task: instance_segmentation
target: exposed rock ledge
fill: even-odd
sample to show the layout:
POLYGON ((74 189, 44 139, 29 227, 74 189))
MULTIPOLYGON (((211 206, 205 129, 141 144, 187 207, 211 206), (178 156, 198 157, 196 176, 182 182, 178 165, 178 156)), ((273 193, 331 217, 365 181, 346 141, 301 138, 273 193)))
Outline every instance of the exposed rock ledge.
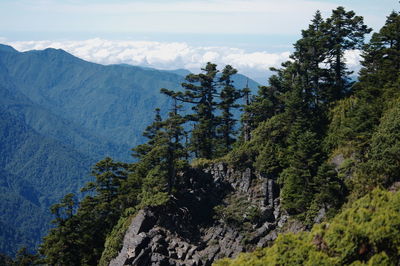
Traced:
MULTIPOLYGON (((139 211, 126 232, 123 242, 123 247, 116 258, 111 261, 109 265, 211 265, 214 260, 226 257, 233 257, 244 251, 250 251, 258 247, 266 246, 276 239, 278 233, 287 221, 288 216, 280 210, 279 201, 279 192, 274 180, 265 178, 249 169, 239 172, 220 163, 215 164, 203 171, 193 169, 182 177, 186 183, 185 187, 172 202, 165 206, 149 208, 139 211), (239 198, 245 198, 247 204, 255 206, 261 215, 257 222, 249 223, 251 228, 246 230, 228 223, 221 218, 215 218, 214 207, 223 203, 227 195, 239 198)), ((302 230, 298 226, 295 230, 302 230)))

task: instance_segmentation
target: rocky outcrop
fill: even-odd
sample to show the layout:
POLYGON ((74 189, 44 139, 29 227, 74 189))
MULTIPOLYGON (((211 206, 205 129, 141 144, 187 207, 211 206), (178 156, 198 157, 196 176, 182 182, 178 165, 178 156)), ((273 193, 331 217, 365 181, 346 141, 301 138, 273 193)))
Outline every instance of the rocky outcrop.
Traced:
POLYGON ((241 171, 228 167, 221 162, 203 170, 192 169, 182 175, 185 185, 167 205, 149 208, 139 211, 133 220, 126 233, 123 242, 123 247, 116 258, 111 261, 109 265, 211 265, 214 260, 226 257, 235 257, 239 252, 250 251, 258 247, 265 247, 275 240, 279 232, 288 220, 288 215, 279 208, 279 192, 274 180, 266 178, 248 169, 241 171))

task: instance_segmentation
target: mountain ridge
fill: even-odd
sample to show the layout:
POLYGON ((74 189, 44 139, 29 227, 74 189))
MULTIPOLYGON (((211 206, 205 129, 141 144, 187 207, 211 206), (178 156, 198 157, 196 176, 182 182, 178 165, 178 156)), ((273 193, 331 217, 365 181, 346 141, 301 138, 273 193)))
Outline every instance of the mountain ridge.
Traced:
MULTIPOLYGON (((37 245, 48 228, 51 217, 48 208, 64 195, 71 192, 78 193, 83 184, 90 180, 91 167, 97 161, 108 156, 125 161, 132 161, 130 149, 143 141, 142 132, 153 118, 153 109, 158 106, 169 106, 169 99, 159 93, 161 87, 174 88, 179 87, 184 77, 168 71, 152 69, 144 69, 138 66, 104 65, 88 62, 72 55, 61 49, 49 49, 20 52, 10 46, 0 44, 0 121, 3 132, 10 132, 15 136, 13 140, 4 135, 0 135, 2 146, 0 162, 0 168, 12 174, 8 179, 17 179, 13 186, 2 186, 4 201, 8 198, 13 202, 20 202, 15 214, 22 217, 29 205, 36 210, 28 221, 20 225, 12 223, 12 213, 4 211, 4 219, 0 221, 10 230, 26 237, 18 237, 22 242, 16 239, 9 239, 10 233, 0 240, 0 252, 13 255, 23 243, 30 248, 37 245), (29 229, 27 225, 32 218, 38 225, 29 229), (3 146, 12 143, 17 146, 3 146), (12 244, 2 244, 11 241, 12 244)), ((11 207, 6 204, 0 204, 0 209, 6 210, 11 207)), ((166 107, 161 113, 169 112, 166 107)), ((252 83, 254 88, 258 84, 252 83)))

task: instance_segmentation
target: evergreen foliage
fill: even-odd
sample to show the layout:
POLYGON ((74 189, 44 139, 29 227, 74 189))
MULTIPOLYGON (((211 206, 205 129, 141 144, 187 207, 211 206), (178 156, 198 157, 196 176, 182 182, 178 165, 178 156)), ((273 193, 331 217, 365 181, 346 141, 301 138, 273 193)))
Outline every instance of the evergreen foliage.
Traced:
POLYGON ((235 126, 236 120, 232 112, 234 108, 238 108, 241 106, 237 102, 238 99, 242 98, 242 93, 234 87, 232 76, 236 74, 238 71, 229 65, 226 65, 222 71, 222 75, 219 79, 222 89, 220 93, 220 103, 218 103, 217 108, 221 110, 221 114, 217 128, 217 132, 221 139, 221 151, 216 153, 224 155, 230 151, 235 140, 233 137, 236 133, 235 126))
POLYGON ((217 92, 215 79, 218 72, 216 64, 207 63, 206 67, 201 69, 204 73, 196 74, 190 74, 186 76, 186 82, 182 83, 182 87, 184 88, 184 92, 175 92, 164 89, 160 90, 165 94, 177 99, 183 102, 193 104, 192 109, 195 113, 189 116, 188 115, 189 120, 195 122, 192 132, 190 144, 190 150, 194 153, 196 157, 211 159, 216 151, 214 147, 216 136, 216 130, 217 122, 214 112, 216 105, 214 97, 217 92))
MULTIPOLYGON (((250 105, 246 107, 246 117, 258 128, 252 132, 252 140, 243 144, 233 151, 229 157, 233 163, 238 157, 240 161, 249 162, 259 171, 271 178, 279 179, 281 186, 281 197, 284 208, 290 213, 297 214, 304 213, 317 198, 320 206, 326 204, 332 196, 321 196, 322 190, 317 184, 325 183, 328 187, 324 191, 335 190, 342 197, 345 193, 345 189, 336 178, 329 175, 324 178, 319 168, 324 166, 331 150, 339 145, 339 141, 349 137, 349 132, 336 117, 330 125, 329 109, 351 92, 349 76, 343 57, 346 51, 360 48, 363 44, 364 35, 371 31, 363 22, 362 17, 356 16, 353 11, 346 11, 342 6, 332 11, 331 17, 324 19, 317 11, 308 28, 302 31, 302 38, 296 42, 294 46, 295 50, 291 57, 291 61, 283 63, 281 69, 272 69, 277 73, 269 79, 270 83, 269 87, 260 87, 259 92, 250 105), (334 129, 336 133, 330 134, 334 129), (278 131, 272 128, 280 128, 278 131)), ((366 114, 368 110, 363 110, 351 116, 360 121, 347 121, 345 123, 360 122, 366 114)), ((365 125, 355 124, 359 127, 365 127, 370 126, 370 122, 365 125)), ((362 129, 358 129, 353 135, 357 135, 362 129)), ((342 104, 349 102, 347 97, 342 104)), ((343 108, 350 108, 346 104, 343 108)))
POLYGON ((355 16, 354 11, 346 11, 343 7, 339 7, 332 11, 332 15, 326 20, 327 26, 328 24, 327 31, 329 37, 328 44, 329 51, 328 52, 328 61, 334 74, 334 88, 332 92, 333 100, 339 99, 347 93, 350 85, 347 77, 349 73, 346 69, 344 58, 344 52, 348 50, 360 49, 363 45, 364 35, 373 31, 365 25, 361 16, 355 16))
POLYGON ((368 190, 379 185, 384 187, 388 187, 395 182, 399 181, 400 173, 400 162, 399 158, 400 150, 400 97, 395 101, 393 101, 393 107, 387 111, 386 111, 381 120, 381 122, 374 133, 371 138, 369 150, 364 163, 360 164, 360 168, 356 185, 360 187, 361 183, 365 190, 368 190))
POLYGON ((88 183, 81 191, 89 194, 79 204, 75 201, 73 194, 67 194, 61 202, 52 206, 52 212, 56 217, 54 221, 55 226, 45 238, 40 250, 44 257, 43 262, 51 265, 55 264, 70 265, 97 265, 102 256, 106 242, 108 248, 103 257, 102 263, 110 259, 117 245, 114 239, 107 239, 111 235, 122 235, 127 225, 126 221, 132 217, 130 210, 140 209, 149 206, 155 206, 164 204, 169 201, 169 196, 179 184, 180 180, 176 180, 177 172, 185 168, 187 163, 184 159, 186 155, 181 142, 184 131, 180 125, 185 121, 177 112, 171 112, 167 120, 162 120, 159 109, 156 109, 156 115, 153 123, 145 131, 144 136, 148 138, 148 142, 133 149, 135 157, 139 159, 137 163, 128 164, 114 161, 110 158, 106 158, 94 165, 92 173, 96 180, 88 183))
POLYGON ((45 238, 41 246, 40 251, 45 257, 44 262, 48 264, 77 265, 95 265, 102 253, 105 239, 112 229, 114 225, 118 220, 122 212, 126 202, 121 199, 125 196, 118 193, 122 183, 127 177, 126 169, 128 165, 115 162, 110 158, 105 158, 93 167, 94 182, 90 182, 81 190, 92 194, 85 197, 79 204, 79 208, 76 212, 78 202, 74 198, 74 194, 67 194, 61 202, 52 206, 51 211, 57 217, 52 221, 56 225, 45 238))
MULTIPOLYGON (((66 193, 75 193, 80 198, 79 190, 90 178, 90 167, 97 161, 108 156, 117 161, 131 161, 130 148, 147 140, 140 134, 152 120, 151 111, 158 106, 168 106, 172 102, 158 92, 160 87, 176 88, 182 82, 188 71, 166 71, 123 65, 114 65, 106 66, 87 62, 58 49, 51 49, 20 52, 8 46, 0 44, 0 189, 0 252, 14 257, 19 248, 26 246, 30 252, 39 245, 44 235, 48 232, 52 218, 49 207, 60 200, 66 193)), ((237 73, 231 78, 240 86, 245 86, 247 78, 237 73)), ((168 114, 168 109, 164 107, 160 114, 164 116, 168 114)), ((249 80, 249 87, 255 88, 258 84, 249 80)))
MULTIPOLYGON (((52 207, 56 225, 45 239, 41 249, 44 262, 49 264, 78 265, 106 264, 117 253, 123 233, 136 211, 147 206, 165 205, 180 189, 184 189, 185 181, 179 173, 188 169, 190 160, 199 168, 217 160, 224 160, 238 168, 253 168, 266 178, 276 179, 280 186, 280 199, 282 208, 311 228, 319 210, 324 209, 333 214, 339 211, 345 201, 350 199, 339 214, 329 222, 314 226, 311 232, 280 235, 272 247, 241 255, 235 260, 220 260, 216 265, 292 265, 395 264, 400 256, 399 250, 400 192, 386 192, 375 187, 395 188, 400 175, 400 115, 399 80, 399 17, 397 12, 391 13, 382 29, 374 34, 369 44, 363 46, 364 36, 371 31, 355 13, 338 6, 326 20, 317 12, 306 30, 302 30, 302 38, 295 43, 291 60, 284 63, 269 80, 269 86, 260 86, 257 95, 250 97, 248 89, 236 89, 231 79, 238 71, 227 65, 219 76, 216 64, 207 63, 200 74, 188 74, 182 84, 183 91, 161 90, 174 103, 167 118, 163 120, 160 109, 156 109, 154 121, 142 134, 149 140, 133 149, 133 155, 138 161, 128 164, 117 162, 108 157, 96 164, 93 169, 94 181, 87 184, 82 191, 89 192, 79 204, 70 193, 59 203, 52 207), (345 51, 362 48, 364 60, 359 82, 352 84, 344 59, 345 51), (239 107, 237 100, 246 96, 242 121, 243 138, 237 141, 233 110, 239 107), (181 103, 190 104, 192 112, 183 114, 181 103)), ((214 208, 216 216, 233 227, 246 227, 246 223, 256 221, 260 214, 257 206, 247 206, 245 199, 227 196, 224 203, 214 208)))
POLYGON ((218 261, 214 265, 220 266, 237 265, 340 265, 396 265, 400 255, 398 247, 400 243, 399 233, 400 213, 400 192, 388 192, 377 189, 355 202, 338 215, 329 223, 323 223, 314 226, 311 232, 280 234, 272 247, 258 250, 252 253, 245 253, 232 260, 226 259, 218 261))
POLYGON ((232 110, 239 107, 237 100, 243 97, 241 91, 235 88, 233 84, 233 77, 238 71, 228 64, 222 71, 222 75, 217 79, 217 65, 208 62, 204 68, 202 68, 203 73, 197 74, 190 74, 186 76, 186 82, 182 83, 183 91, 173 91, 162 88, 161 92, 180 102, 192 104, 193 113, 186 115, 186 119, 192 122, 193 129, 191 131, 191 135, 188 150, 193 153, 196 158, 212 159, 218 157, 227 153, 235 140, 231 137, 235 134, 235 120, 232 110), (221 116, 216 115, 216 109, 221 109, 221 116), (218 95, 220 100, 216 102, 218 95), (223 89, 219 90, 220 86, 223 89))

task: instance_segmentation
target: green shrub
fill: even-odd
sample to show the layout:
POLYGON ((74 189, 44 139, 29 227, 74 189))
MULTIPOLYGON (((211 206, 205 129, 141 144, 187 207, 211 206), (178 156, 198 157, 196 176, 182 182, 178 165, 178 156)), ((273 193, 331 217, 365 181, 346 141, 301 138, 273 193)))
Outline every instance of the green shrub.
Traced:
POLYGON ((232 260, 228 259, 217 261, 214 265, 220 266, 235 265, 357 265, 396 265, 400 254, 400 192, 393 193, 377 189, 356 201, 338 215, 329 223, 325 223, 314 226, 311 232, 304 232, 296 234, 291 233, 279 235, 273 246, 250 253, 245 253, 232 260))
POLYGON ((249 228, 246 225, 249 223, 257 223, 261 216, 260 210, 257 206, 251 205, 244 195, 231 194, 227 196, 224 203, 215 207, 214 206, 215 218, 223 220, 227 224, 234 226, 244 231, 249 228))
POLYGON ((127 216, 121 216, 117 224, 113 229, 110 235, 106 239, 105 243, 105 247, 100 260, 99 263, 100 266, 104 266, 108 265, 111 260, 117 256, 122 247, 123 243, 123 239, 128 228, 136 214, 133 209, 130 211, 135 213, 129 214, 130 212, 126 212, 127 216))

